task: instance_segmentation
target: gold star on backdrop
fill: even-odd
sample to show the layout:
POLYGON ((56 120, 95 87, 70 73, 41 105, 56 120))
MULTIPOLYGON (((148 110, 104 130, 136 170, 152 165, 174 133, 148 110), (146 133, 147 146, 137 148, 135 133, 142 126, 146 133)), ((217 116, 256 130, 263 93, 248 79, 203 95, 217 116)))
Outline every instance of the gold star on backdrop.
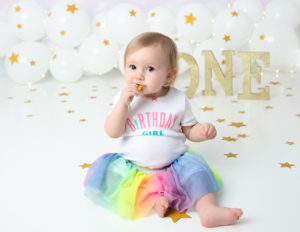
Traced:
POLYGON ((156 13, 154 12, 152 12, 151 15, 151 17, 155 17, 156 13))
POLYGON ((63 30, 60 32, 61 36, 65 36, 66 34, 67 33, 63 30))
POLYGON ((103 42, 106 46, 109 45, 109 41, 108 40, 104 40, 103 42))
POLYGON ((296 114, 297 117, 300 117, 300 114, 296 114))
POLYGON ((227 62, 223 59, 221 63, 223 65, 227 64, 225 63, 227 62))
POLYGON ((213 108, 211 107, 205 107, 200 109, 204 110, 202 111, 213 111, 213 108))
POLYGON ((284 167, 291 168, 291 167, 296 165, 292 164, 291 164, 287 162, 285 163, 280 163, 281 167, 284 168, 284 167))
POLYGON ((13 9, 15 9, 15 12, 20 12, 21 8, 20 6, 17 6, 13 9))
POLYGON ((286 144, 290 145, 294 145, 295 143, 291 141, 287 141, 286 144))
POLYGON ((187 209, 181 213, 177 211, 174 209, 169 209, 166 215, 166 217, 170 217, 174 223, 175 223, 182 218, 190 218, 192 217, 186 214, 187 209))
POLYGON ((92 165, 90 164, 84 163, 78 166, 81 167, 83 169, 88 168, 92 165))
POLYGON ((100 27, 101 23, 100 22, 96 22, 96 27, 100 27))
POLYGON ((72 13, 72 14, 76 13, 74 12, 78 10, 78 8, 76 8, 75 4, 72 5, 67 5, 67 10, 65 11, 69 12, 68 11, 72 13))
POLYGON ((265 36, 264 35, 260 35, 260 40, 264 40, 265 36))
POLYGON ((234 11, 232 13, 233 18, 235 15, 237 17, 238 16, 238 12, 234 11))
POLYGON ((30 63, 31 66, 34 66, 36 63, 33 59, 30 63))
POLYGON ((226 158, 236 158, 238 154, 229 153, 224 155, 228 157, 226 158))
POLYGON ((51 16, 51 12, 49 12, 48 15, 49 18, 51 16))
POLYGON ((220 122, 220 123, 225 121, 225 119, 217 119, 216 121, 220 122))
POLYGON ((250 137, 248 135, 244 134, 238 134, 238 136, 236 137, 243 138, 250 137))
POLYGON ((52 58, 54 61, 56 59, 57 55, 55 53, 52 58))
POLYGON ((18 63, 18 56, 20 55, 13 53, 12 54, 8 59, 11 61, 11 64, 16 63, 18 63))
POLYGON ((233 122, 228 126, 233 126, 238 127, 247 126, 242 122, 237 122, 239 123, 235 122, 233 122))
POLYGON ((136 11, 132 10, 128 13, 130 13, 130 16, 136 16, 136 11))
POLYGON ((223 137, 222 140, 229 141, 234 141, 234 142, 238 140, 235 138, 233 138, 229 136, 230 137, 223 137))
POLYGON ((20 25, 19 23, 17 26, 18 29, 21 29, 22 27, 21 23, 20 25))
POLYGON ((231 41, 230 40, 230 36, 229 35, 225 35, 223 39, 225 42, 231 41))
POLYGON ((186 20, 185 24, 191 23, 189 24, 194 25, 194 22, 197 18, 192 15, 194 14, 190 13, 190 15, 186 16, 185 15, 186 20))

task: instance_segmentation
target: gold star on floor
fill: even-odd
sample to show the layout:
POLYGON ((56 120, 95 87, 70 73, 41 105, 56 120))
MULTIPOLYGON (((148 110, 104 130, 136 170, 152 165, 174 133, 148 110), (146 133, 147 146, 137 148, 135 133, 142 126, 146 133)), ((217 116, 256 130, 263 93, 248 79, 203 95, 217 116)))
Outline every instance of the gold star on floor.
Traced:
POLYGON ((98 97, 94 96, 91 96, 90 99, 96 99, 98 97))
POLYGON ((237 122, 239 123, 235 122, 233 122, 228 126, 234 126, 240 128, 238 127, 247 126, 242 122, 237 122))
POLYGON ((232 103, 238 103, 238 101, 236 100, 232 100, 232 103))
POLYGON ((20 12, 21 8, 20 6, 17 6, 13 9, 15 9, 15 12, 20 12))
POLYGON ((72 13, 72 14, 76 13, 74 12, 78 10, 78 8, 76 8, 75 4, 72 5, 67 5, 67 10, 65 11, 69 12, 68 11, 72 13))
POLYGON ((13 53, 12 54, 8 59, 11 61, 11 64, 16 63, 18 63, 18 56, 20 55, 13 53))
POLYGON ((64 103, 68 102, 65 100, 60 101, 63 103, 64 103))
POLYGON ((243 138, 250 137, 248 135, 244 134, 238 134, 238 136, 236 137, 243 138))
POLYGON ((67 33, 63 30, 60 32, 61 36, 65 36, 66 34, 67 33))
POLYGON ((218 121, 220 123, 225 121, 225 119, 218 119, 215 121, 218 121))
POLYGON ((300 114, 296 114, 297 117, 300 117, 300 114))
POLYGON ((96 27, 100 27, 101 23, 100 22, 96 22, 96 27))
POLYGON ((117 86, 113 86, 112 89, 117 89, 118 87, 117 86))
POLYGON ((151 15, 151 17, 155 17, 156 13, 154 12, 152 12, 151 15))
POLYGON ((170 217, 174 223, 175 223, 182 218, 190 218, 192 217, 186 214, 187 209, 185 210, 181 213, 177 211, 174 209, 169 209, 167 213, 166 212, 166 217, 170 217))
POLYGON ((213 108, 211 107, 205 107, 200 109, 204 110, 202 111, 213 111, 213 108))
POLYGON ((36 88, 32 88, 32 89, 29 90, 33 92, 37 91, 37 89, 36 88))
POLYGON ((57 55, 55 53, 52 58, 54 61, 56 59, 57 55))
POLYGON ((228 153, 229 154, 223 154, 228 157, 226 158, 236 158, 238 154, 228 153))
POLYGON ((275 85, 279 85, 281 83, 277 81, 276 82, 272 81, 268 84, 275 85))
POLYGON ((26 100, 28 101, 24 101, 24 103, 31 103, 31 100, 26 100))
POLYGON ((130 16, 136 16, 136 11, 132 10, 128 13, 130 13, 130 16))
POLYGON ((290 145, 294 145, 295 143, 291 141, 287 141, 286 144, 290 145))
POLYGON ((109 45, 109 41, 108 40, 104 40, 103 42, 106 46, 109 45))
POLYGON ((225 42, 231 41, 230 40, 230 36, 229 35, 225 35, 223 39, 225 42))
POLYGON ((288 90, 292 90, 292 88, 285 88, 288 90))
POLYGON ((266 109, 273 109, 273 107, 271 106, 265 106, 266 109))
POLYGON ((185 24, 191 23, 189 24, 194 25, 194 22, 197 18, 192 15, 194 14, 190 13, 190 15, 186 16, 185 15, 186 20, 185 24))
POLYGON ((60 93, 57 95, 62 96, 68 96, 70 94, 68 93, 67 93, 63 92, 65 93, 60 93))
POLYGON ((286 96, 293 96, 293 94, 286 94, 286 96))
POLYGON ((238 12, 234 11, 232 13, 233 18, 235 15, 237 17, 238 16, 238 12))
POLYGON ((21 23, 20 25, 19 23, 17 26, 18 29, 21 29, 22 27, 21 23))
POLYGON ((26 117, 33 117, 33 115, 26 115, 26 117))
POLYGON ((245 114, 245 111, 239 111, 240 114, 245 114))
POLYGON ((90 164, 84 163, 78 166, 81 167, 83 169, 88 168, 92 165, 90 164))
POLYGON ((296 165, 292 164, 291 164, 287 162, 285 163, 280 163, 281 167, 281 168, 288 167, 286 168, 291 168, 291 167, 296 165))
POLYGON ((30 63, 31 66, 34 66, 36 63, 33 59, 30 63))
POLYGON ((49 12, 48 15, 49 18, 51 16, 51 12, 49 12))
POLYGON ((9 100, 12 100, 14 98, 12 97, 8 97, 9 100))
POLYGON ((260 35, 260 40, 264 40, 265 36, 264 35, 260 35))
POLYGON ((80 119, 80 122, 86 122, 88 120, 84 119, 80 119))
POLYGON ((70 114, 76 112, 73 110, 69 110, 66 112, 70 114))
POLYGON ((223 137, 222 140, 229 141, 234 141, 234 142, 238 140, 235 138, 233 138, 229 136, 230 137, 223 137))

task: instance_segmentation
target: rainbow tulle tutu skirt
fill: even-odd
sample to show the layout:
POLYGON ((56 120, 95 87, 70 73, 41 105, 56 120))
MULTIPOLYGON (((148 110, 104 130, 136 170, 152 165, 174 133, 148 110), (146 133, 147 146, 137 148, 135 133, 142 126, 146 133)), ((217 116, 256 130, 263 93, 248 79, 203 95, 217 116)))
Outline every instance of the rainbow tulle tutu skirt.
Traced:
POLYGON ((137 219, 146 216, 153 207, 157 199, 162 196, 167 197, 170 202, 170 207, 180 212, 192 207, 198 199, 208 193, 215 192, 222 188, 223 184, 221 179, 215 171, 209 167, 203 157, 198 153, 187 151, 178 158, 168 167, 154 174, 147 174, 141 171, 129 161, 125 159, 119 154, 115 153, 111 153, 100 156, 90 167, 84 182, 85 190, 85 195, 93 202, 100 205, 118 215, 131 219, 137 219))

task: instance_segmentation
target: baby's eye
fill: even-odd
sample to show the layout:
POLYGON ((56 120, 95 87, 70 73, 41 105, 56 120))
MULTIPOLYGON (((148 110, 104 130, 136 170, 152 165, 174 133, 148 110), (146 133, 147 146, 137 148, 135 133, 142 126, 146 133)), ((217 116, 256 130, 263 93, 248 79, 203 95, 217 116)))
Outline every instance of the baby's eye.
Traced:
POLYGON ((136 68, 136 66, 134 65, 129 65, 129 68, 133 70, 137 69, 136 68))
POLYGON ((151 72, 155 70, 154 69, 152 66, 148 66, 150 67, 147 67, 147 71, 151 72))

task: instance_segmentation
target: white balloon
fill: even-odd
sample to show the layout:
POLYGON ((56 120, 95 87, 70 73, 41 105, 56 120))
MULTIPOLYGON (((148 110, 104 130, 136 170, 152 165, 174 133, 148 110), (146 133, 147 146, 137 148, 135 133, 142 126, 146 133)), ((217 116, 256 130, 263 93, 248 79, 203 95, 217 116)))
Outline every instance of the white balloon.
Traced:
POLYGON ((50 49, 46 46, 40 43, 36 42, 31 42, 23 42, 16 45, 9 51, 5 59, 5 64, 6 70, 10 78, 17 83, 24 84, 36 82, 44 78, 47 71, 48 71, 49 65, 50 54, 50 49))
POLYGON ((246 0, 236 0, 233 5, 232 8, 245 13, 248 17, 252 19, 252 21, 257 23, 258 22, 262 20, 262 17, 264 13, 264 7, 261 1, 262 0, 250 0, 252 1, 246 0))
POLYGON ((299 14, 300 10, 297 6, 296 4, 291 1, 287 0, 272 0, 266 7, 266 15, 265 19, 268 20, 277 20, 294 28, 295 29, 299 23, 300 21, 300 16, 299 14))
POLYGON ((100 13, 99 13, 93 18, 92 25, 92 32, 98 35, 104 36, 109 35, 108 25, 107 21, 108 15, 108 13, 102 12, 100 13))
POLYGON ((96 35, 92 35, 85 40, 80 47, 79 51, 81 62, 85 70, 91 73, 96 74, 103 74, 112 70, 117 63, 118 59, 118 48, 116 42, 111 39, 107 37, 96 35))
POLYGON ((243 45, 247 43, 252 35, 253 25, 249 17, 242 12, 236 10, 230 9, 226 9, 217 15, 213 28, 215 35, 216 39, 222 39, 225 41, 225 45, 227 49, 233 49, 243 45))
POLYGON ((270 69, 285 69, 290 68, 293 60, 294 60, 295 52, 298 46, 297 36, 293 28, 287 26, 276 21, 269 20, 259 24, 257 26, 254 30, 251 40, 252 41, 249 45, 250 50, 255 51, 259 51, 270 52, 270 69))
POLYGON ((213 15, 207 7, 202 4, 198 3, 192 3, 187 5, 178 13, 176 23, 177 29, 181 36, 189 40, 196 42, 201 42, 207 39, 211 36, 212 30, 212 23, 213 15))
MULTIPOLYGON (((191 44, 187 40, 183 38, 173 37, 173 39, 176 45, 178 53, 179 52, 181 52, 186 53, 191 55, 193 54, 193 50, 191 44)), ((185 72, 189 67, 187 63, 183 59, 179 59, 178 64, 178 74, 181 74, 185 72)))
POLYGON ((17 37, 11 32, 10 28, 6 23, 0 22, 0 57, 2 57, 6 55, 7 53, 18 41, 17 37))
POLYGON ((221 12, 225 10, 226 8, 227 10, 227 2, 220 0, 216 0, 214 1, 210 1, 205 4, 214 15, 216 15, 221 12))
POLYGON ((119 4, 112 9, 109 13, 108 20, 108 26, 111 33, 116 41, 121 44, 125 45, 136 36, 144 32, 148 31, 148 26, 146 20, 146 16, 144 12, 139 8, 132 4, 123 3, 125 4, 119 4))
POLYGON ((51 9, 47 21, 46 25, 47 33, 50 39, 54 41, 58 46, 65 48, 72 48, 81 44, 83 40, 87 37, 90 29, 90 19, 87 13, 82 9, 73 3, 69 1, 65 1, 55 5, 51 9))
POLYGON ((300 49, 299 47, 298 50, 298 51, 296 55, 295 62, 296 68, 299 72, 300 70, 300 51, 299 53, 300 49))
POLYGON ((117 53, 119 53, 118 66, 118 68, 123 75, 125 75, 124 64, 124 56, 126 48, 125 46, 117 53))
POLYGON ((66 82, 64 83, 73 82, 79 80, 83 72, 83 69, 81 63, 79 54, 76 50, 72 49, 59 49, 54 52, 50 61, 50 69, 51 73, 55 79, 61 82, 66 82))
POLYGON ((19 38, 26 41, 33 41, 41 39, 45 34, 45 23, 46 15, 45 11, 36 1, 28 0, 17 1, 10 9, 9 12, 9 24, 14 34, 19 38))
POLYGON ((150 30, 153 31, 168 35, 169 35, 175 32, 175 16, 171 11, 164 7, 157 7, 148 12, 148 19, 147 21, 150 27, 150 30))

